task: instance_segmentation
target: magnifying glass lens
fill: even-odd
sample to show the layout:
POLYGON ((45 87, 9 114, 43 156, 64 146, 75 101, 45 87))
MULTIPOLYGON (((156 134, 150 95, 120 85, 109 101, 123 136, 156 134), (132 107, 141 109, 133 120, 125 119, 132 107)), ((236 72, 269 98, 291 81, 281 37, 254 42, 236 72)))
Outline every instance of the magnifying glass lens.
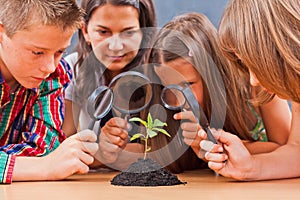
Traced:
POLYGON ((115 108, 116 108, 123 113, 130 113, 130 114, 138 112, 145 108, 150 102, 152 97, 152 89, 151 85, 149 81, 143 77, 138 75, 132 74, 133 75, 128 75, 120 77, 120 78, 111 85, 112 90, 115 95, 113 104, 115 108))
POLYGON ((185 99, 184 95, 183 95, 182 91, 175 88, 164 88, 163 92, 162 90, 161 98, 163 102, 164 105, 169 109, 174 110, 178 110, 182 109, 184 105, 186 100, 185 99))
POLYGON ((94 114, 95 118, 100 119, 104 117, 108 112, 110 110, 113 97, 111 91, 109 90, 105 90, 107 91, 104 91, 98 95, 95 101, 95 112, 94 114))

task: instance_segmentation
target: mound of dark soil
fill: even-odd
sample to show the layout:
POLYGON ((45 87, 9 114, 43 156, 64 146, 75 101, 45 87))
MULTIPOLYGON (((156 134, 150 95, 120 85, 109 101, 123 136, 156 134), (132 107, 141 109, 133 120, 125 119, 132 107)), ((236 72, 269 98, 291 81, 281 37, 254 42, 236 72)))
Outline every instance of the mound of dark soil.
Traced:
POLYGON ((133 163, 124 171, 115 176, 111 181, 112 186, 113 185, 124 186, 168 186, 173 185, 186 184, 186 182, 181 182, 177 177, 177 176, 172 174, 168 171, 163 168, 156 162, 150 159, 138 159, 138 161, 133 163))

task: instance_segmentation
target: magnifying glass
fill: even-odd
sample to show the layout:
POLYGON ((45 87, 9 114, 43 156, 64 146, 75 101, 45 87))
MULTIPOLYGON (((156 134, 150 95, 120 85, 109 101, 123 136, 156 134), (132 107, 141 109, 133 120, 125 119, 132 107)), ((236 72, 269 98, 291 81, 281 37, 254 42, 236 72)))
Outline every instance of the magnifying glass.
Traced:
POLYGON ((124 118, 126 114, 128 115, 138 113, 143 110, 149 105, 151 101, 153 96, 153 92, 151 82, 148 77, 143 74, 139 72, 133 71, 127 71, 129 72, 124 72, 116 76, 112 81, 108 87, 112 90, 113 96, 113 107, 121 113, 121 117, 124 118))
MULTIPOLYGON (((109 86, 101 86, 96 89, 90 96, 88 100, 88 107, 87 109, 92 121, 89 125, 89 129, 93 130, 94 125, 97 120, 101 121, 100 120, 104 117, 114 108, 121 113, 121 118, 123 118, 127 115, 138 113, 146 108, 150 104, 153 94, 151 83, 148 77, 143 74, 139 72, 133 71, 128 71, 119 74, 113 78, 109 86)), ((99 128, 98 134, 100 134, 100 126, 99 128)))
POLYGON ((93 130, 94 125, 97 120, 101 121, 102 118, 106 116, 109 111, 111 110, 112 106, 113 99, 113 95, 112 90, 105 86, 100 86, 92 93, 88 99, 88 105, 87 110, 89 114, 92 119, 92 121, 89 125, 88 128, 92 130, 93 130))
POLYGON ((196 118, 198 122, 205 131, 207 134, 209 140, 214 143, 217 144, 217 143, 211 132, 209 123, 205 114, 203 110, 199 104, 190 88, 189 88, 187 84, 185 88, 179 85, 169 85, 164 87, 161 94, 161 100, 165 107, 171 110, 184 110, 184 106, 187 102, 190 107, 191 110, 196 118))

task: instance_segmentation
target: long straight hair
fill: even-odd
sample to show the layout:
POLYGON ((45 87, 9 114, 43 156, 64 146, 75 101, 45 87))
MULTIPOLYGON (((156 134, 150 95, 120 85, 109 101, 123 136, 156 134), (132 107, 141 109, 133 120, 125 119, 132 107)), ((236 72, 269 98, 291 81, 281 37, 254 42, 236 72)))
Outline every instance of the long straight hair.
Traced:
MULTIPOLYGON (((231 0, 228 5, 221 19, 219 30, 221 49, 225 56, 237 63, 237 67, 245 71, 251 70, 255 74, 261 85, 265 88, 281 97, 295 101, 300 102, 300 0, 261 0, 257 1, 249 0, 231 0)), ((270 95, 263 94, 265 96, 258 96, 258 102, 266 102, 270 100, 270 95)))
MULTIPOLYGON (((253 140, 249 130, 255 126, 256 120, 248 105, 247 98, 250 94, 250 89, 246 78, 235 73, 232 69, 231 63, 222 57, 219 48, 217 31, 208 19, 204 15, 197 13, 188 13, 176 17, 165 25, 159 32, 148 61, 154 65, 159 65, 162 61, 167 62, 172 61, 178 58, 183 58, 191 62, 201 76, 203 84, 203 88, 204 104, 203 109, 208 119, 210 119, 211 126, 215 128, 222 128, 225 130, 237 135, 242 139, 253 140)), ((164 146, 173 139, 174 135, 178 132, 179 124, 173 118, 173 113, 167 115, 169 120, 167 128, 173 136, 172 138, 168 138, 163 135, 151 140, 151 148, 156 149, 160 148, 164 146)), ((187 153, 169 166, 171 171, 180 172, 187 169, 186 167, 191 165, 191 161, 188 157, 201 160, 195 156, 190 148, 187 153)), ((195 160, 195 166, 204 166, 195 160)))

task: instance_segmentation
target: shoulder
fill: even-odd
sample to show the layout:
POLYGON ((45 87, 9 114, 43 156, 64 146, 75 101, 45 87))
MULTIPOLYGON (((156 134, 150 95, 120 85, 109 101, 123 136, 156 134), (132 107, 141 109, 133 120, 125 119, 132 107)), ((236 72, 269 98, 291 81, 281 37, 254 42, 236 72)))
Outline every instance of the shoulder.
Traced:
POLYGON ((64 57, 64 59, 69 65, 72 71, 74 70, 74 66, 75 66, 78 60, 78 54, 79 53, 76 52, 72 53, 64 57))

